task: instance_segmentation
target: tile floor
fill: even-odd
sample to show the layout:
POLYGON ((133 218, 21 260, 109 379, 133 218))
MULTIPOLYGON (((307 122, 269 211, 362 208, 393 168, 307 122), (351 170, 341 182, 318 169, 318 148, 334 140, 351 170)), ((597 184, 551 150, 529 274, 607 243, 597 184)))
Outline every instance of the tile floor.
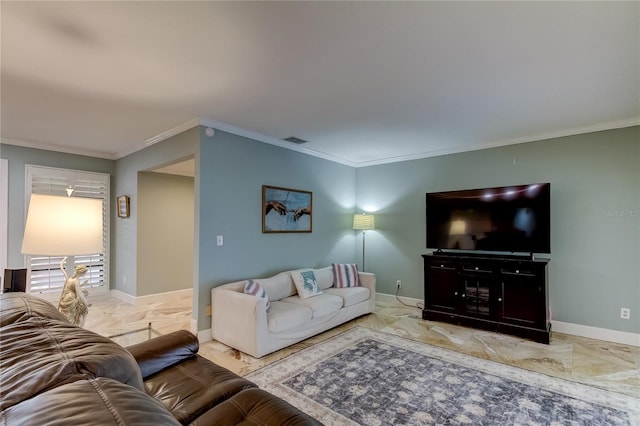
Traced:
MULTIPOLYGON (((515 337, 442 323, 422 320, 419 308, 406 307, 395 301, 379 301, 374 313, 355 320, 302 342, 259 359, 244 354, 215 341, 204 342, 200 347, 201 355, 241 375, 245 375, 261 367, 355 326, 361 326, 402 336, 485 359, 611 390, 640 398, 640 348, 557 333, 553 333, 551 343, 546 345, 515 337)), ((113 338, 124 347, 148 337, 147 326, 151 322, 154 333, 166 333, 180 329, 189 329, 191 313, 191 297, 180 297, 169 303, 152 303, 136 306, 125 303, 111 296, 91 298, 92 303, 85 327, 106 336, 142 329, 143 331, 113 338)))

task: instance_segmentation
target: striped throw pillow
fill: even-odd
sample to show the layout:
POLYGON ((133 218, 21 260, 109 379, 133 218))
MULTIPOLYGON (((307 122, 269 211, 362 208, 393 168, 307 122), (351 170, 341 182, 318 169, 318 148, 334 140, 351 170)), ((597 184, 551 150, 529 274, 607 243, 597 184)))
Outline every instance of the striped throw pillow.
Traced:
POLYGON ((332 267, 334 280, 333 285, 337 288, 356 287, 360 285, 359 280, 357 265, 355 264, 340 264, 332 263, 332 267))
POLYGON ((244 289, 244 293, 266 299, 266 313, 269 313, 271 308, 270 302, 268 298, 265 290, 257 281, 253 280, 248 280, 245 285, 244 289))

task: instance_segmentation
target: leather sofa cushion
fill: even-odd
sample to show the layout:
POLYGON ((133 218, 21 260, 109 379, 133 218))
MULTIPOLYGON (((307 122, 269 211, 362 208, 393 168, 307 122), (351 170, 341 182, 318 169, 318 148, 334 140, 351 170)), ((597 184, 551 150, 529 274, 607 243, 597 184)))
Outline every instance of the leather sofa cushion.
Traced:
POLYGON ((4 409, 49 389, 75 380, 93 378, 100 376, 108 377, 143 390, 143 383, 140 371, 136 362, 132 355, 122 347, 108 339, 90 331, 74 326, 67 322, 37 317, 29 317, 28 319, 6 325, 0 331, 0 357, 2 364, 0 371, 0 410, 4 409))
POLYGON ((271 302, 271 310, 267 317, 269 331, 273 333, 277 333, 285 331, 289 329, 297 327, 311 320, 313 314, 310 308, 280 301, 271 302))
POLYGON ((370 296, 370 290, 365 287, 347 287, 343 288, 330 288, 324 291, 326 293, 338 296, 342 298, 344 302, 345 307, 354 305, 361 302, 368 300, 370 296))
POLYGON ((29 426, 88 425, 114 426, 163 425, 176 425, 180 424, 160 403, 139 390, 108 378, 85 379, 63 385, 15 405, 0 413, 0 424, 4 425, 29 426))
POLYGON ((343 307, 343 299, 338 296, 330 294, 321 294, 319 295, 303 299, 296 295, 282 300, 283 302, 309 308, 312 312, 312 318, 317 318, 336 313, 338 311, 343 307))
POLYGON ((187 424, 214 406, 226 400, 246 388, 257 387, 253 383, 224 368, 197 355, 147 378, 144 383, 147 394, 160 401, 180 423, 187 424))
POLYGON ((191 333, 185 330, 181 330, 164 335, 155 338, 126 348, 135 358, 139 366, 144 379, 164 369, 196 355, 199 349, 199 343, 197 337, 191 333))
POLYGON ((5 327, 3 326, 33 317, 39 317, 53 319, 66 322, 67 318, 52 305, 48 301, 19 292, 13 292, 11 293, 3 293, 1 297, 0 310, 0 326, 5 327))
POLYGON ((251 425, 278 426, 285 425, 290 426, 301 425, 310 426, 322 424, 313 418, 295 408, 283 400, 270 394, 263 390, 257 388, 244 390, 226 401, 214 407, 193 422, 191 426, 207 426, 214 425, 218 426, 251 425))

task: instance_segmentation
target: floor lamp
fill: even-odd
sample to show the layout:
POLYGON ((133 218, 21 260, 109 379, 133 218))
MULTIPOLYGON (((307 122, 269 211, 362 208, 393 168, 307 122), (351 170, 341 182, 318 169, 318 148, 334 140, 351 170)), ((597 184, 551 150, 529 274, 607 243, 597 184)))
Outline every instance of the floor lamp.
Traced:
POLYGON ((365 236, 366 230, 371 230, 375 229, 375 222, 374 215, 368 215, 365 213, 360 214, 354 214, 353 221, 353 230, 362 230, 362 271, 365 272, 365 236))
POLYGON ((22 249, 22 254, 41 256, 65 256, 60 263, 60 267, 66 279, 68 279, 65 264, 68 256, 87 255, 103 252, 103 201, 98 199, 66 196, 31 194, 24 234, 22 249))

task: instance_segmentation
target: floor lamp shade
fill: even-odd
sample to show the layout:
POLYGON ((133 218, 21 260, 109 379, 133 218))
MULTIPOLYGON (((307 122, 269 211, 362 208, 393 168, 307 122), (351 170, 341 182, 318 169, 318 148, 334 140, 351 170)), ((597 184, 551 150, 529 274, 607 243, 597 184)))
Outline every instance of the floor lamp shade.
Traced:
POLYGON ((353 229, 360 230, 370 230, 375 229, 375 222, 374 215, 358 214, 354 214, 353 223, 353 229))
POLYGON ((85 255, 103 252, 103 209, 102 200, 98 199, 36 194, 31 194, 22 247, 22 253, 31 255, 52 256, 85 255))
POLYGON ((365 271, 365 234, 366 230, 370 230, 375 229, 375 220, 373 215, 368 215, 364 214, 354 214, 353 221, 353 230, 362 230, 362 271, 365 271))

